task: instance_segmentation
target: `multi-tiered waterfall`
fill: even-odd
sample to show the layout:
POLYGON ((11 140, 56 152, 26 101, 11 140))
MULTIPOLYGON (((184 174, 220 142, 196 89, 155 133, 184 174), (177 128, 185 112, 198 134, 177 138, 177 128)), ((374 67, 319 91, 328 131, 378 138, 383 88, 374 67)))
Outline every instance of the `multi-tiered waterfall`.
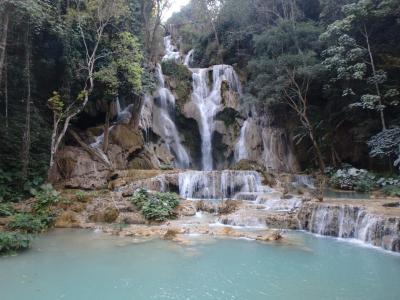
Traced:
MULTIPOLYGON (((131 186, 134 190, 138 186, 165 191, 172 190, 171 186, 178 189, 181 198, 195 200, 220 200, 233 199, 246 201, 246 208, 229 215, 220 216, 219 221, 224 224, 240 226, 271 226, 276 225, 280 228, 303 229, 318 234, 344 238, 352 238, 393 251, 400 251, 400 219, 396 217, 380 216, 379 212, 369 211, 361 205, 328 204, 305 201, 307 197, 287 195, 264 184, 262 174, 254 171, 245 171, 223 170, 243 160, 255 162, 269 170, 289 172, 297 171, 297 163, 290 142, 290 138, 283 129, 271 126, 271 119, 267 112, 253 106, 244 110, 235 99, 229 99, 232 95, 237 97, 241 92, 241 86, 238 76, 233 68, 227 65, 218 65, 207 68, 189 68, 193 55, 193 49, 184 57, 172 43, 171 37, 166 37, 164 41, 165 47, 165 55, 162 61, 173 60, 188 67, 192 75, 192 89, 190 99, 185 99, 187 107, 177 106, 172 86, 163 75, 162 68, 158 64, 157 73, 159 84, 155 99, 146 98, 140 126, 145 131, 158 129, 156 133, 164 142, 176 161, 176 166, 186 168, 193 166, 193 159, 182 143, 182 136, 174 118, 177 109, 191 111, 186 117, 197 124, 201 141, 198 145, 201 150, 201 170, 189 170, 167 174, 162 174, 148 180, 144 180, 131 186), (217 148, 215 137, 216 133, 220 134, 219 139, 231 147, 224 164, 216 163, 216 152, 223 148, 217 148), (228 109, 241 116, 233 120, 236 128, 228 123, 223 131, 218 115, 228 109), (225 136, 220 132, 228 132, 225 136)), ((289 183, 293 190, 314 189, 314 183, 309 177, 302 175, 294 175, 289 183)))

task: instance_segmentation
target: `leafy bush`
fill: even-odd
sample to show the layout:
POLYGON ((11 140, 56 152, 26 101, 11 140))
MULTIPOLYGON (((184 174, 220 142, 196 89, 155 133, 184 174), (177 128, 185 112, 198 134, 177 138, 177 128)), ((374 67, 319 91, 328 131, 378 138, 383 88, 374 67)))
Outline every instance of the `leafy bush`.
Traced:
POLYGON ((134 194, 131 199, 131 201, 143 214, 145 218, 149 220, 160 221, 164 221, 170 218, 174 217, 174 209, 179 205, 179 201, 176 194, 170 193, 150 193, 144 189, 138 189, 134 194))
POLYGON ((188 69, 187 67, 181 64, 180 64, 173 60, 167 60, 162 62, 162 68, 164 75, 169 76, 171 76, 178 80, 191 82, 192 78, 192 74, 188 69))
POLYGON ((5 201, 10 202, 14 202, 19 201, 22 197, 23 195, 21 191, 15 185, 16 182, 18 182, 19 177, 17 172, 7 171, 0 169, 0 202, 5 201))
POLYGON ((332 172, 330 177, 329 184, 336 188, 347 190, 355 190, 361 192, 367 192, 371 190, 375 185, 375 176, 366 170, 362 169, 357 169, 352 167, 350 168, 339 169, 335 171, 337 172, 332 172))
POLYGON ((30 196, 30 191, 34 188, 39 187, 43 182, 43 178, 36 174, 32 174, 29 179, 21 183, 21 176, 20 171, 12 170, 6 171, 0 168, 0 202, 17 202, 27 196, 30 196))
POLYGON ((30 247, 31 239, 32 238, 28 235, 16 233, 0 232, 0 254, 6 254, 11 253, 22 250, 27 249, 30 247))
POLYGON ((34 207, 35 212, 40 213, 47 212, 50 206, 58 202, 59 200, 59 192, 58 192, 53 188, 51 184, 43 184, 45 185, 41 185, 39 189, 33 189, 32 188, 31 193, 35 196, 36 200, 34 207))
POLYGON ((87 193, 83 191, 77 191, 75 194, 75 199, 76 201, 85 203, 90 202, 94 194, 92 193, 87 193))
POLYGON ((385 195, 393 197, 400 197, 400 186, 397 186, 389 185, 382 188, 382 191, 385 195))
POLYGON ((7 228, 11 230, 16 231, 27 233, 39 233, 43 231, 49 227, 55 217, 49 213, 38 214, 40 215, 35 215, 28 213, 21 213, 13 216, 13 219, 8 223, 7 228))
POLYGON ((6 217, 11 216, 14 212, 13 208, 12 207, 9 203, 0 203, 0 217, 6 217))
POLYGON ((394 157, 394 166, 396 166, 400 169, 400 127, 395 127, 395 128, 384 130, 371 138, 368 142, 368 145, 370 149, 370 157, 394 157))

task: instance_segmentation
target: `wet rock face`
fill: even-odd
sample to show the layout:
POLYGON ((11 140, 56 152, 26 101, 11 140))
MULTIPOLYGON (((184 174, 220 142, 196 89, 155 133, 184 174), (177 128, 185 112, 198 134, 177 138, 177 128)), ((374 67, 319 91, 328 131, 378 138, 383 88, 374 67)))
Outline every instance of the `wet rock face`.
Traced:
POLYGON ((112 223, 117 220, 117 219, 119 215, 119 211, 114 207, 107 207, 102 211, 98 211, 93 214, 89 216, 89 220, 93 222, 100 223, 112 223))
MULTIPOLYGON (((78 147, 67 146, 58 152, 56 159, 56 162, 51 172, 50 178, 52 182, 57 184, 61 182, 64 187, 70 188, 93 189, 102 188, 107 185, 107 177, 109 173, 109 168, 101 161, 90 156, 88 152, 78 147)), ((115 153, 114 157, 116 158, 121 150, 119 147, 112 147, 112 152, 115 153)), ((120 160, 116 160, 117 163, 120 160)))
POLYGON ((400 231, 400 217, 396 216, 388 216, 371 212, 361 206, 357 206, 342 204, 305 203, 301 208, 298 214, 298 218, 302 229, 304 229, 317 234, 343 238, 354 238, 375 246, 381 247, 387 250, 395 251, 399 251, 400 231))
POLYGON ((140 132, 131 129, 130 125, 121 124, 113 127, 113 128, 110 132, 110 137, 111 143, 115 144, 121 147, 125 151, 129 154, 136 152, 144 147, 144 141, 142 136, 140 132))

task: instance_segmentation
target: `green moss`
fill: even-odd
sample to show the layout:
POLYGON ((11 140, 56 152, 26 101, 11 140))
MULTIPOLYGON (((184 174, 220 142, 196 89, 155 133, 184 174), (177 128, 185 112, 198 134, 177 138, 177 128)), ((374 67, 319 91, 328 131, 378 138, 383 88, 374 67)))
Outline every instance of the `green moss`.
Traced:
POLYGON ((234 109, 232 108, 227 108, 229 107, 225 108, 217 114, 215 118, 218 120, 223 121, 226 127, 228 128, 232 126, 237 125, 236 119, 239 118, 240 118, 240 113, 234 109))
POLYGON ((190 99, 192 88, 192 74, 189 69, 185 65, 179 64, 172 60, 162 62, 162 68, 163 72, 169 79, 171 87, 175 92, 177 97, 177 104, 180 109, 182 109, 184 104, 190 99))
POLYGON ((172 60, 169 60, 162 62, 162 68, 164 75, 173 77, 175 79, 183 81, 187 81, 191 82, 192 78, 192 74, 188 68, 187 67, 172 60))

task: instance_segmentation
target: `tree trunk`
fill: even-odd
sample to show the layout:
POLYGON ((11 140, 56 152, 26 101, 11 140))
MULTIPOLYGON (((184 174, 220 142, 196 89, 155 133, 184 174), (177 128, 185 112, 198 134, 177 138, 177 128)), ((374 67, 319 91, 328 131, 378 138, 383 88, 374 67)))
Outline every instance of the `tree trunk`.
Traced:
POLYGON ((324 173, 325 169, 325 165, 322 154, 320 150, 320 148, 315 138, 314 132, 312 128, 308 128, 309 134, 309 136, 312 142, 315 153, 317 157, 319 167, 322 173, 324 173))
MULTIPOLYGON (((367 46, 367 48, 370 60, 370 65, 371 63, 372 71, 375 78, 376 75, 376 69, 374 60, 369 40, 369 36, 366 27, 365 23, 364 25, 364 34, 367 46)), ((382 101, 382 97, 380 89, 378 82, 377 83, 374 79, 374 83, 377 95, 379 99, 379 105, 381 106, 383 105, 382 101)), ((383 108, 380 108, 379 111, 382 127, 383 130, 386 130, 386 125, 385 118, 383 110, 383 108)))
POLYGON ((109 135, 110 119, 111 103, 111 102, 107 104, 107 108, 105 120, 104 129, 103 148, 103 152, 107 155, 109 144, 109 135))
POLYGON ((26 72, 27 86, 26 109, 26 113, 25 124, 22 143, 22 153, 21 157, 22 163, 22 180, 26 180, 28 176, 30 145, 31 115, 31 73, 30 69, 31 57, 31 51, 29 37, 29 27, 26 33, 26 52, 25 56, 26 60, 26 72))
POLYGON ((8 26, 9 24, 9 13, 6 8, 4 12, 4 16, 2 24, 2 32, 0 44, 0 85, 2 81, 2 73, 4 66, 6 53, 7 47, 8 26))
POLYGON ((134 103, 134 104, 131 115, 130 125, 132 129, 137 130, 139 127, 140 123, 140 119, 142 108, 143 108, 144 100, 143 96, 137 96, 137 100, 134 103))
POLYGON ((103 157, 97 150, 87 145, 74 130, 70 129, 68 131, 70 134, 82 148, 90 154, 93 159, 98 159, 111 169, 112 169, 112 166, 110 162, 110 161, 105 160, 108 158, 103 157))
POLYGON ((306 114, 302 114, 301 117, 303 125, 306 129, 308 132, 309 137, 312 143, 317 159, 318 165, 322 173, 324 173, 325 168, 325 164, 323 158, 321 150, 315 137, 315 134, 310 122, 306 114))
POLYGON ((5 77, 4 89, 5 107, 5 118, 6 134, 8 134, 9 121, 8 118, 8 69, 7 60, 6 58, 4 71, 5 77))

